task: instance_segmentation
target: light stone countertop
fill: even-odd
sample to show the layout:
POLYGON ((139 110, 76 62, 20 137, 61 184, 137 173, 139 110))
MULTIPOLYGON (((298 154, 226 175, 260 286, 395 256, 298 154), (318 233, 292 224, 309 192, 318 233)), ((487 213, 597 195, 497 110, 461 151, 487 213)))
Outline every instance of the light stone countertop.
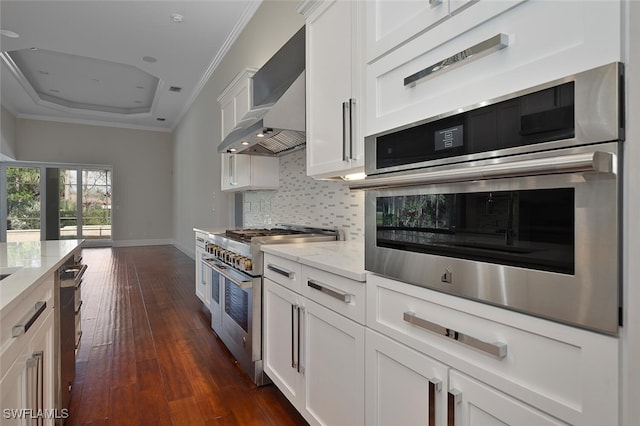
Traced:
POLYGON ((263 252, 272 254, 306 265, 362 282, 366 282, 366 273, 364 269, 364 247, 363 243, 348 241, 330 241, 326 242, 319 242, 264 245, 260 247, 263 252))
POLYGON ((20 303, 25 297, 47 274, 51 274, 59 268, 70 255, 80 248, 84 240, 58 240, 52 241, 15 242, 0 243, 0 274, 11 274, 0 282, 0 315, 12 309, 20 303))

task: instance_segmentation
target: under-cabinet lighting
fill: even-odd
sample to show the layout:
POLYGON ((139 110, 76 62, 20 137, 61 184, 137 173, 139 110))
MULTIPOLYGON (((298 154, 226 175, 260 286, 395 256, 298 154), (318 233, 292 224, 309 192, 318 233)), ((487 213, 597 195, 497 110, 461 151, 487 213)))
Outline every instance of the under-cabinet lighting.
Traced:
POLYGON ((366 173, 362 172, 358 173, 355 173, 346 175, 342 177, 342 179, 348 181, 361 180, 366 178, 366 173))

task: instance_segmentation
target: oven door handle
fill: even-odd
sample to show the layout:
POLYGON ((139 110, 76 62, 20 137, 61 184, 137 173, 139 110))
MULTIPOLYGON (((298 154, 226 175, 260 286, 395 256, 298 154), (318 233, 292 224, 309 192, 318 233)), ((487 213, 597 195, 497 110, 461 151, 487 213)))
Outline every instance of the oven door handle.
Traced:
POLYGON ((546 157, 493 164, 488 164, 469 167, 462 167, 452 170, 444 170, 397 174, 379 177, 371 177, 361 181, 353 181, 349 185, 351 189, 379 189, 441 183, 449 183, 500 178, 508 178, 552 174, 591 172, 609 174, 617 174, 616 159, 616 154, 610 152, 592 151, 592 152, 551 157, 546 157))
POLYGON ((240 288, 245 289, 252 288, 253 284, 253 277, 242 273, 232 268, 221 262, 211 259, 207 260, 203 260, 204 264, 216 271, 218 273, 234 283, 240 288))

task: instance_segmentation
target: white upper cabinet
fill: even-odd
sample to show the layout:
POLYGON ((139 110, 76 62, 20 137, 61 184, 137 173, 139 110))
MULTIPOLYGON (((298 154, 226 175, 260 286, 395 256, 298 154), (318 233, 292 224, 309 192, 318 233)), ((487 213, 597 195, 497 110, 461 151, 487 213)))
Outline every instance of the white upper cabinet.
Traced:
POLYGON ((275 157, 256 156, 243 154, 221 154, 221 191, 228 191, 255 190, 277 189, 279 185, 279 159, 275 157))
POLYGON ((247 68, 239 73, 220 95, 217 100, 221 108, 221 141, 225 138, 244 116, 248 113, 251 108, 251 86, 252 82, 251 78, 257 70, 253 68, 247 68))
POLYGON ((382 17, 375 18, 383 9, 375 2, 367 2, 367 50, 370 57, 376 56, 366 66, 366 109, 365 136, 377 133, 466 107, 598 66, 621 60, 621 36, 619 25, 622 14, 621 3, 617 1, 590 2, 587 8, 580 2, 563 2, 507 0, 497 1, 480 0, 469 5, 451 1, 449 16, 435 25, 423 24, 429 30, 406 30, 413 18, 406 16, 405 25, 388 23, 383 25, 387 30, 385 37, 380 36, 382 17))
POLYGON ((307 175, 317 178, 333 178, 363 171, 364 161, 363 141, 361 127, 364 105, 362 85, 362 40, 363 2, 346 0, 332 0, 317 2, 305 2, 299 10, 306 16, 306 70, 307 84, 306 97, 307 175))
MULTIPOLYGON (((261 157, 242 154, 221 154, 221 191, 234 191, 268 189, 277 189, 279 185, 279 159, 274 157, 261 157)), ((221 94, 218 99, 221 109, 221 141, 225 138, 241 121, 251 109, 252 105, 251 94, 252 77, 257 70, 252 68, 248 68, 239 73, 221 94)))
POLYGON ((448 0, 404 0, 400 1, 380 0, 366 2, 366 50, 367 54, 366 61, 370 62, 415 36, 432 28, 448 17, 449 11, 448 0))

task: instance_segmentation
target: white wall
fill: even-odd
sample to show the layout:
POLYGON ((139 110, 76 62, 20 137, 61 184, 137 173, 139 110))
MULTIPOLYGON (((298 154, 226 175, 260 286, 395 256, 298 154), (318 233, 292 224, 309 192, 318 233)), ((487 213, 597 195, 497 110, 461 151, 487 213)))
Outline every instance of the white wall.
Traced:
POLYGON ((109 165, 113 166, 113 237, 114 245, 171 244, 172 240, 172 146, 171 135, 166 132, 159 132, 23 119, 16 119, 16 159, 22 161, 33 161, 109 165))
POLYGON ((10 112, 3 107, 0 107, 0 160, 15 159, 15 131, 16 119, 10 112))
POLYGON ((220 158, 216 149, 221 141, 220 109, 217 100, 218 96, 240 71, 248 67, 260 67, 299 29, 304 25, 304 18, 296 12, 297 1, 286 1, 264 0, 248 24, 220 63, 196 100, 173 133, 174 149, 174 174, 173 233, 176 245, 186 253, 193 254, 194 238, 193 227, 226 229, 233 225, 233 194, 220 193, 220 158))

